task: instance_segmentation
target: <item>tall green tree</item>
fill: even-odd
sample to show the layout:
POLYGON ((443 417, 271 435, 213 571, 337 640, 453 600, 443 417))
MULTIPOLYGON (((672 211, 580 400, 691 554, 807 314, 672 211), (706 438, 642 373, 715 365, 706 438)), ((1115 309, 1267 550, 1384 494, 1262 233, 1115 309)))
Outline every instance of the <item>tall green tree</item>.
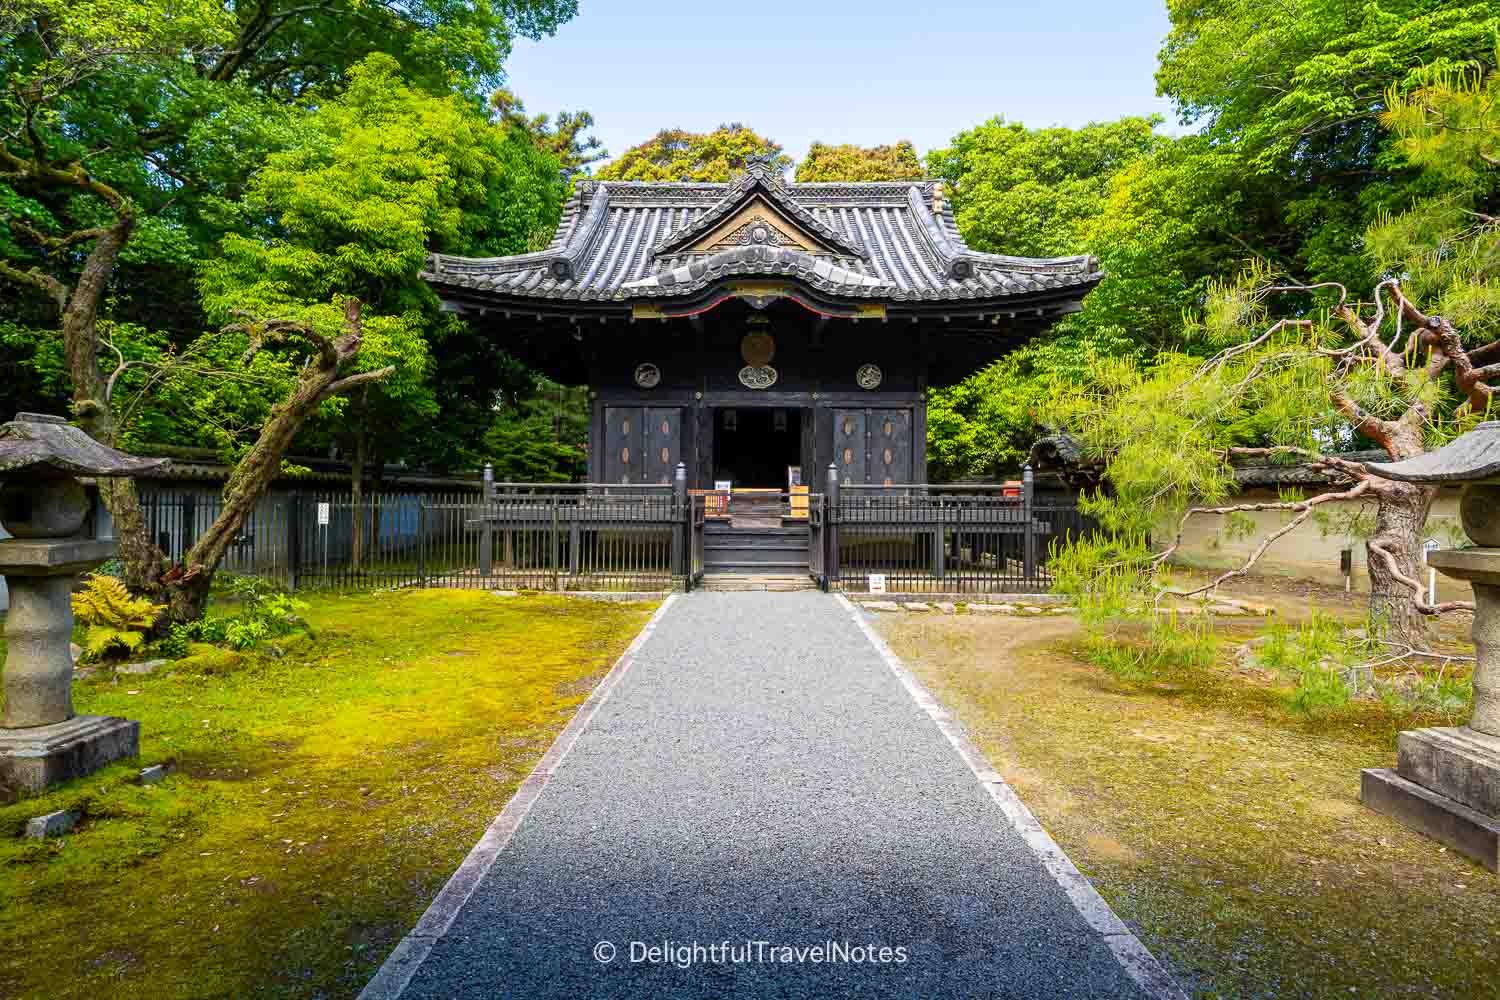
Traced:
POLYGON ((861 147, 849 144, 833 145, 815 142, 810 146, 807 156, 797 164, 795 180, 799 182, 838 181, 857 182, 906 180, 921 179, 924 175, 923 165, 911 142, 903 140, 894 144, 871 147, 861 147))
POLYGON ((723 124, 710 133, 693 133, 678 129, 664 129, 645 142, 633 147, 600 169, 597 176, 605 180, 678 181, 723 182, 742 172, 751 157, 770 156, 781 170, 791 167, 791 160, 783 153, 780 145, 758 134, 742 123, 723 124))
POLYGON ((598 137, 587 133, 596 124, 590 112, 581 110, 576 112, 560 111, 554 116, 544 113, 532 115, 527 112, 523 101, 508 88, 499 88, 490 96, 490 105, 501 123, 528 136, 532 142, 557 159, 565 177, 569 179, 589 172, 593 164, 607 157, 608 153, 598 137))
MULTIPOLYGON (((253 180, 242 210, 257 223, 224 239, 221 256, 203 267, 204 302, 215 319, 252 318, 240 333, 253 339, 261 329, 284 329, 337 344, 336 329, 350 336, 350 303, 363 304, 355 317, 361 339, 339 361, 339 379, 316 396, 295 393, 279 407, 231 476, 222 518, 187 555, 180 578, 194 582, 187 599, 203 594, 221 551, 211 547, 232 533, 276 474, 291 439, 320 410, 338 409, 343 436, 353 442, 355 524, 361 526, 362 483, 375 437, 388 449, 394 436, 421 426, 438 414, 430 372, 429 336, 445 322, 431 291, 415 277, 429 251, 506 253, 523 249, 535 228, 556 224, 562 191, 556 160, 538 150, 525 135, 495 125, 464 95, 433 96, 403 82, 395 59, 374 55, 353 70, 347 89, 308 116, 289 148, 271 155, 253 180)), ((354 544, 357 567, 363 542, 357 528, 354 544)))
MULTIPOLYGON (((368 5, 351 0, 307 5, 288 0, 215 3, 208 0, 110 0, 87 4, 17 0, 0 13, 0 291, 0 301, 17 307, 7 321, 24 327, 57 329, 63 343, 74 413, 84 430, 109 444, 121 441, 107 392, 116 356, 99 341, 97 325, 108 299, 123 322, 172 318, 178 348, 202 325, 189 285, 194 265, 239 218, 232 210, 266 152, 285 146, 305 100, 316 91, 324 101, 346 84, 352 67, 372 51, 391 50, 406 73, 431 88, 494 75, 511 32, 545 33, 574 12, 571 0, 524 0, 514 3, 368 5)), ((102 494, 112 514, 132 585, 147 588, 161 567, 130 482, 107 483, 102 494)))
POLYGON ((586 387, 565 386, 538 376, 525 391, 501 402, 483 439, 483 448, 488 460, 493 463, 496 480, 514 482, 582 482, 586 475, 589 405, 586 387))
POLYGON ((1489 63, 1500 24, 1500 4, 1485 0, 1320 0, 1283 5, 1234 0, 1206 4, 1174 1, 1167 5, 1173 26, 1161 52, 1157 80, 1160 91, 1175 100, 1181 121, 1202 131, 1205 154, 1222 161, 1226 152, 1239 161, 1233 170, 1261 204, 1255 212, 1262 238, 1251 248, 1303 280, 1367 286, 1378 278, 1361 246, 1365 230, 1384 214, 1399 213, 1447 182, 1440 176, 1413 169, 1394 136, 1379 125, 1389 89, 1398 95, 1416 87, 1426 72, 1489 63))
POLYGON ((1287 521, 1260 541, 1244 564, 1199 589, 1207 590, 1250 569, 1272 541, 1323 512, 1331 501, 1356 501, 1370 508, 1354 529, 1366 538, 1372 614, 1399 644, 1425 647, 1424 617, 1463 605, 1428 605, 1420 579, 1420 545, 1435 490, 1380 478, 1338 454, 1355 442, 1371 441, 1396 461, 1417 455, 1486 417, 1500 388, 1500 369, 1486 363, 1500 347, 1500 288, 1495 265, 1500 256, 1496 169, 1500 157, 1500 81, 1473 71, 1433 69, 1419 76, 1416 90, 1388 90, 1383 118, 1400 152, 1440 185, 1403 214, 1387 216, 1364 234, 1372 268, 1385 277, 1370 288, 1364 303, 1342 285, 1288 283, 1263 262, 1212 288, 1206 306, 1184 333, 1211 349, 1210 355, 1162 352, 1148 364, 1104 360, 1092 366, 1087 392, 1059 396, 1056 410, 1105 468, 1112 494, 1092 499, 1091 508, 1110 528, 1139 537, 1165 523, 1178 525, 1174 539, 1158 554, 1138 556, 1148 569, 1170 557, 1189 517, 1233 518, 1251 509, 1284 511, 1287 521), (1259 504, 1225 503, 1233 487, 1232 461, 1242 456, 1307 462, 1328 472, 1337 485, 1319 494, 1259 504))
POLYGON ((1079 253, 1085 249, 1083 227, 1102 212, 1113 174, 1165 142, 1155 132, 1159 117, 1126 117, 1113 122, 1091 124, 1078 129, 1060 128, 1031 129, 998 117, 956 136, 948 147, 930 152, 927 163, 933 174, 947 182, 956 220, 968 244, 983 251, 1030 256, 1052 256, 1079 253))
MULTIPOLYGON (((986 251, 1027 256, 1067 255, 1097 251, 1093 229, 1109 215, 1114 181, 1172 143, 1156 134, 1157 118, 1132 117, 1079 128, 1032 129, 997 118, 958 135, 949 147, 928 154, 929 170, 944 180, 961 230, 968 244, 986 251)), ((1085 299, 1085 313, 1061 325, 1058 330, 1002 359, 957 386, 935 389, 929 393, 928 443, 930 475, 940 480, 967 475, 993 476, 1018 472, 1032 443, 1043 430, 1044 403, 1058 379, 1073 380, 1085 375, 1088 357, 1134 355, 1143 341, 1132 317, 1114 309, 1095 309, 1095 302, 1108 291, 1102 286, 1085 299)), ((1103 254, 1107 285, 1117 280, 1112 254, 1103 254)), ((1136 310, 1162 312, 1160 301, 1130 303, 1136 310)), ((1174 322, 1182 305, 1176 300, 1166 312, 1174 322)))

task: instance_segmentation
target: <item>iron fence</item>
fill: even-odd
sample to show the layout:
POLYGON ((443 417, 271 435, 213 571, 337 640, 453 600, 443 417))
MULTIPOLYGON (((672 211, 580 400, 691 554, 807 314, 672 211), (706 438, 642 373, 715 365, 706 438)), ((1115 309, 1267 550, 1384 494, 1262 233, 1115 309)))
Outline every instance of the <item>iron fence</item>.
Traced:
MULTIPOLYGON (((969 593, 1035 591, 1050 588, 1049 560, 1058 547, 1097 531, 1070 496, 1038 497, 1029 482, 956 487, 923 485, 858 486, 830 481, 825 493, 776 494, 776 510, 761 511, 753 501, 708 491, 690 495, 682 468, 674 485, 484 483, 479 492, 381 492, 355 497, 350 491, 276 493, 262 498, 231 545, 221 569, 275 579, 290 588, 440 587, 567 591, 654 591, 688 587, 733 563, 746 572, 796 572, 782 563, 805 561, 807 578, 826 591, 868 592, 881 578, 888 593, 969 593), (763 543, 766 552, 739 552, 763 543)), ((170 560, 179 561, 222 510, 222 499, 210 490, 145 490, 141 498, 149 531, 170 560)))
POLYGON ((830 484, 820 530, 826 535, 823 572, 825 589, 864 593, 875 589, 903 593, 990 593, 1043 591, 1053 585, 1048 563, 1058 547, 1091 535, 1098 527, 1078 510, 1075 497, 1037 498, 1028 469, 1022 482, 956 486, 910 485, 870 486, 830 484))

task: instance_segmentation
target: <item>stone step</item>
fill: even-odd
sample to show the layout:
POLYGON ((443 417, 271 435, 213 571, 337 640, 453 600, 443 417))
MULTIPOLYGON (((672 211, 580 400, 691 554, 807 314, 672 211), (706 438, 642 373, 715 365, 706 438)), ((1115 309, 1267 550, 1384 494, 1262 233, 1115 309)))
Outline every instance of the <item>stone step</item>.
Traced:
POLYGON ((816 584, 806 575, 786 574, 730 574, 706 573, 696 588, 719 592, 728 591, 793 591, 816 590, 816 584))
POLYGON ((806 526, 783 526, 735 527, 711 523, 705 526, 705 538, 809 538, 809 531, 806 526))
POLYGON ((741 575, 746 574, 764 574, 787 575, 808 573, 809 565, 807 560, 757 561, 712 561, 705 559, 704 566, 705 573, 741 575))
POLYGON ((751 542, 736 540, 705 540, 704 553, 748 553, 771 552, 794 552, 805 553, 810 550, 806 540, 786 539, 787 540, 762 540, 751 542))

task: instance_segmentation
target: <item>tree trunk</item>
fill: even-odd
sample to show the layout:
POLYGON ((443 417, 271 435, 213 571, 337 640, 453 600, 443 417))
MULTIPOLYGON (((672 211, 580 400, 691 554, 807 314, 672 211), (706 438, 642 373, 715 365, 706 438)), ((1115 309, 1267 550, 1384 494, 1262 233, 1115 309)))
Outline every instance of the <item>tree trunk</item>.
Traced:
MULTIPOLYGON (((98 362, 97 314, 115 265, 134 228, 134 216, 125 213, 97 238, 77 282, 66 298, 61 315, 63 344, 71 382, 74 414, 81 428, 92 438, 111 447, 118 446, 118 429, 108 398, 108 382, 98 362)), ((132 591, 153 595, 160 594, 159 580, 166 559, 150 535, 133 479, 120 478, 100 480, 100 498, 112 518, 114 535, 118 543, 118 555, 124 567, 124 582, 132 591)))
POLYGON ((185 555, 182 562, 161 578, 169 593, 168 621, 190 621, 201 617, 206 606, 212 576, 228 548, 280 470, 282 460, 302 426, 324 400, 333 395, 384 378, 394 371, 393 366, 340 378, 339 367, 356 356, 361 341, 359 300, 349 299, 345 307, 345 332, 333 341, 305 329, 298 331, 319 348, 288 397, 276 406, 250 450, 236 464, 225 487, 223 508, 216 519, 185 555))
POLYGON ((1436 490, 1387 480, 1378 489, 1375 531, 1367 541, 1367 567, 1371 584, 1370 609, 1372 620, 1383 626, 1391 640, 1426 649, 1430 640, 1426 617, 1417 610, 1413 588, 1396 577, 1386 561, 1374 548, 1378 546, 1393 557, 1401 574, 1412 580, 1420 580, 1422 576, 1421 537, 1436 490))

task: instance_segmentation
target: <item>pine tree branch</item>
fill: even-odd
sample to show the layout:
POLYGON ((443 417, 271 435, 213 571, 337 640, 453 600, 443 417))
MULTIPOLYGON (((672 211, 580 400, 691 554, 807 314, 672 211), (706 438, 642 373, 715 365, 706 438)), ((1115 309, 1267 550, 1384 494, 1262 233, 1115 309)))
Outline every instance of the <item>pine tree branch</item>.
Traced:
POLYGON ((1367 543, 1367 548, 1381 558, 1387 569, 1396 580, 1412 589, 1414 606, 1419 613, 1434 616, 1460 610, 1475 611, 1475 604, 1471 601, 1452 601, 1431 605, 1424 600, 1424 588, 1420 582, 1404 574, 1393 554, 1377 541, 1372 540, 1367 543))
POLYGON ((1176 538, 1168 554, 1180 546, 1183 533, 1189 518, 1196 514, 1226 515, 1231 513, 1273 510, 1293 510, 1299 512, 1288 523, 1266 536, 1239 567, 1225 572, 1207 585, 1188 591, 1163 591, 1164 594, 1186 598, 1213 591, 1230 579, 1247 574, 1277 540, 1294 530, 1308 519, 1319 505, 1333 501, 1358 499, 1368 491, 1371 485, 1368 479, 1363 479, 1350 489, 1340 492, 1321 494, 1303 501, 1245 504, 1214 508, 1191 508, 1180 521, 1176 538))

